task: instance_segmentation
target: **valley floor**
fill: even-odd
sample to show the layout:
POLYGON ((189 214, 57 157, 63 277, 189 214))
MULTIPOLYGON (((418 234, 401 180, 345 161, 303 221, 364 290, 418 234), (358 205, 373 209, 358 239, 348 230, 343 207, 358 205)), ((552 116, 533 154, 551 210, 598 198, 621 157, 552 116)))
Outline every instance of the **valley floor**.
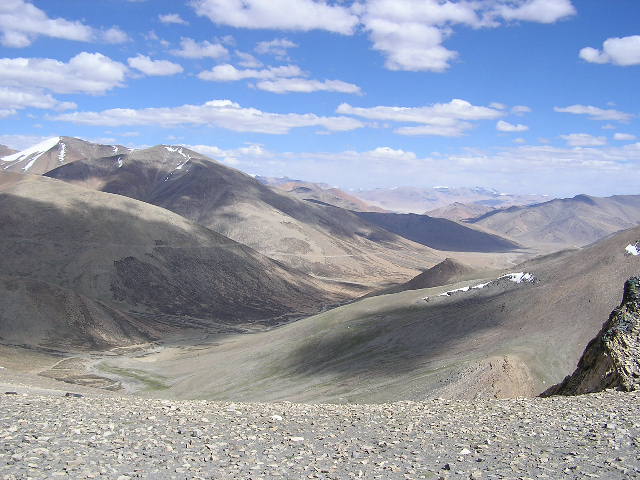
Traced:
POLYGON ((84 398, 64 397, 64 390, 14 386, 16 394, 0 394, 0 479, 65 478, 240 479, 377 479, 527 479, 531 478, 570 479, 588 478, 619 479, 640 477, 640 393, 608 392, 577 397, 538 398, 466 402, 442 400, 372 405, 308 405, 288 403, 245 404, 198 401, 174 401, 87 393, 84 398))

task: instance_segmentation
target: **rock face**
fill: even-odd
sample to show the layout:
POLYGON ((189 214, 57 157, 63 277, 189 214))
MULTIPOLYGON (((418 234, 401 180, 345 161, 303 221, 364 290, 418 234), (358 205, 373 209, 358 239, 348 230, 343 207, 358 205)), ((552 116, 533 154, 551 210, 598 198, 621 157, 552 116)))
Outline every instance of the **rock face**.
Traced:
POLYGON ((574 395, 597 392, 612 388, 624 391, 631 391, 640 390, 640 277, 633 277, 625 283, 623 300, 620 306, 613 311, 609 319, 595 338, 588 344, 575 372, 571 375, 565 378, 563 382, 545 391, 541 396, 560 395, 574 395))

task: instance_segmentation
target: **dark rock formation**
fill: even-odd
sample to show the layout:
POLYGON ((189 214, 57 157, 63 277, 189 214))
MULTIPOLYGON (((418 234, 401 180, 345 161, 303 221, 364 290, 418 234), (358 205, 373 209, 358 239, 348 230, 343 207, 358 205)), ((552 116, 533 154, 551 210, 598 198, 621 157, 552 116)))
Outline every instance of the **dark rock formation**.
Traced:
POLYGON ((640 277, 633 277, 625 283, 623 300, 620 306, 614 310, 600 332, 587 346, 574 373, 563 380, 563 382, 548 389, 541 396, 562 395, 574 395, 602 391, 606 389, 616 389, 626 391, 640 390, 640 277))

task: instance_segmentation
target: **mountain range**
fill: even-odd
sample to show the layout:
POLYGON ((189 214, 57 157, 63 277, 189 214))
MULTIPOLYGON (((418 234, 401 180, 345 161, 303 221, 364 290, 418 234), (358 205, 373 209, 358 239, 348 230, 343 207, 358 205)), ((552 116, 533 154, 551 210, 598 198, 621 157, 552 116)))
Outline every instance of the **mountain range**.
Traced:
POLYGON ((537 394, 563 379, 574 367, 584 347, 617 302, 623 282, 639 270, 640 196, 593 197, 584 195, 504 208, 509 202, 530 201, 533 196, 507 196, 487 189, 408 189, 423 213, 427 196, 434 202, 470 201, 439 209, 442 214, 460 213, 459 221, 377 208, 341 189, 299 180, 256 178, 182 146, 164 145, 141 149, 95 144, 70 137, 56 137, 21 152, 4 151, 0 165, 0 347, 64 355, 93 355, 87 367, 96 378, 96 368, 126 384, 143 375, 165 378, 167 397, 237 400, 370 401, 416 400, 431 397, 469 398, 537 394), (126 353, 110 355, 97 353, 114 348, 126 353), (142 357, 119 348, 143 349, 142 357), (488 208, 492 209, 469 219, 465 215, 488 208))
POLYGON ((537 203, 547 200, 546 196, 533 194, 527 195, 502 193, 496 190, 482 187, 456 187, 438 186, 427 188, 401 186, 393 188, 379 188, 368 190, 355 190, 352 194, 372 205, 388 210, 400 213, 414 213, 418 214, 447 206, 455 202, 497 208, 537 203))

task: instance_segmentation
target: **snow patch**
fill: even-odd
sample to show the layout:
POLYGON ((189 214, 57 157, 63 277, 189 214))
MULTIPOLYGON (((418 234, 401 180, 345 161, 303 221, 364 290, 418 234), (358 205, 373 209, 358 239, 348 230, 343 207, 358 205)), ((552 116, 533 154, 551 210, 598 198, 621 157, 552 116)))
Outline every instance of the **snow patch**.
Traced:
POLYGON ((31 158, 31 160, 23 169, 23 171, 28 171, 34 164, 37 159, 42 155, 56 146, 60 142, 61 138, 59 137, 53 137, 35 145, 27 149, 17 153, 2 157, 1 160, 5 162, 15 162, 17 163, 31 158))
POLYGON ((122 167, 124 163, 123 161, 123 157, 121 156, 119 156, 116 161, 117 161, 117 168, 121 168, 122 167))
MULTIPOLYGON (((496 279, 489 282, 479 284, 472 286, 468 286, 444 292, 438 295, 441 296, 450 296, 454 294, 462 292, 466 292, 473 289, 482 289, 491 284, 496 283, 503 279, 511 281, 518 284, 525 282, 532 283, 537 279, 533 274, 524 272, 519 272, 517 273, 512 273, 501 276, 496 279)), ((428 301, 429 297, 426 297, 422 300, 428 301)))
POLYGON ((625 251, 628 255, 636 256, 640 255, 640 242, 636 242, 635 244, 630 244, 626 246, 625 251))
POLYGON ((523 272, 519 272, 517 273, 512 273, 499 277, 498 280, 503 279, 507 279, 515 283, 532 282, 536 279, 532 274, 523 272))
POLYGON ((118 153, 119 150, 117 146, 112 146, 113 150, 114 155, 115 154, 119 154, 118 153))
POLYGON ((58 158, 59 163, 63 164, 65 160, 66 150, 66 144, 62 142, 60 142, 58 158))

